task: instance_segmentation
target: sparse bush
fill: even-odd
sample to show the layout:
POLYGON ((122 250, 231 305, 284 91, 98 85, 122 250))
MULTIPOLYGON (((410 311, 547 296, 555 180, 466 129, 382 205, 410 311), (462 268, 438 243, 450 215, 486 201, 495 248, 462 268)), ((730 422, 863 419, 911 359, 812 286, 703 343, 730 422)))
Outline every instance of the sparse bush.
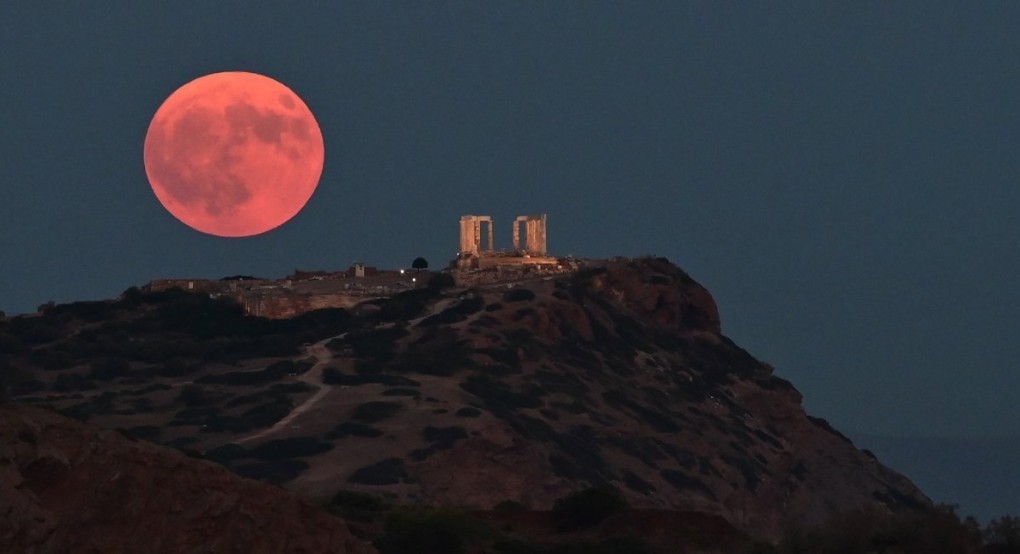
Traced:
POLYGON ((130 371, 130 365, 128 361, 122 358, 102 358, 93 362, 90 366, 89 378, 106 381, 127 375, 130 371))
POLYGON ((161 434, 161 429, 159 426, 149 425, 139 426, 121 430, 122 433, 129 438, 138 439, 149 441, 156 441, 161 434))
POLYGON ((563 531, 572 530, 596 525, 608 517, 626 508, 627 504, 618 491, 610 489, 590 488, 569 495, 556 501, 553 508, 553 516, 558 528, 563 531))
POLYGON ((533 395, 516 392, 503 382, 492 378, 486 375, 473 375, 460 384, 461 388, 483 400, 487 406, 492 406, 506 408, 539 408, 543 406, 543 400, 533 395))
POLYGON ((288 415, 293 407, 292 403, 285 397, 276 397, 270 402, 253 407, 243 413, 241 419, 237 421, 238 427, 237 426, 238 433, 252 429, 271 426, 284 417, 288 415))
POLYGON ((1020 517, 1005 515, 990 521, 985 528, 983 533, 985 541, 988 545, 994 545, 996 548, 996 552, 1020 553, 1020 517))
POLYGON ((527 511, 528 507, 522 502, 514 500, 505 500, 500 502, 493 507, 493 510, 497 512, 514 512, 527 511))
MULTIPOLYGON (((150 369, 157 376, 168 377, 179 377, 193 374, 200 368, 197 365, 188 363, 180 358, 172 358, 150 369)), ((201 379, 197 382, 203 382, 201 379)))
POLYGON ((409 477, 405 469, 404 460, 397 458, 388 458, 376 463, 361 468, 355 471, 347 480, 352 483, 378 486, 394 484, 407 481, 409 477))
POLYGON ((46 321, 36 320, 21 318, 16 318, 13 325, 11 327, 11 331, 18 335, 21 341, 30 344, 43 344, 55 341, 61 337, 62 333, 59 327, 46 321), (30 321, 39 321, 39 323, 21 323, 30 321))
POLYGON ((392 509, 392 504, 381 497, 367 493, 345 490, 339 490, 332 498, 327 507, 330 511, 348 521, 365 522, 373 521, 378 515, 392 509))
POLYGON ((412 289, 392 296, 381 304, 377 317, 382 321, 406 321, 419 316, 425 308, 428 303, 435 295, 436 291, 428 289, 412 289))
POLYGON ((345 422, 331 430, 324 436, 328 439, 345 438, 351 436, 366 438, 375 438, 383 435, 382 431, 369 426, 353 422, 345 422))
POLYGON ((51 386, 51 390, 59 392, 65 392, 96 389, 96 385, 84 375, 79 373, 66 373, 58 375, 51 386))
POLYGON ((388 389, 382 392, 382 396, 397 396, 420 397, 420 393, 417 389, 411 388, 394 388, 392 389, 388 389))
POLYGON ((260 385, 277 381, 293 374, 302 374, 310 368, 311 364, 304 362, 295 362, 291 360, 283 360, 274 363, 261 370, 249 371, 230 372, 219 374, 206 375, 196 380, 197 383, 214 383, 235 386, 260 385))
POLYGON ((403 408, 403 404, 396 402, 374 401, 362 404, 357 407, 351 415, 351 419, 364 423, 374 423, 388 418, 395 414, 403 408))
POLYGON ((210 397, 202 387, 191 384, 182 388, 177 398, 178 401, 182 402, 186 405, 192 407, 204 405, 210 402, 210 397))
POLYGON ((523 288, 514 288, 504 293, 503 298, 504 301, 509 303, 514 302, 528 301, 533 300, 536 296, 534 292, 529 289, 523 288))
POLYGON ((461 417, 474 418, 480 416, 481 411, 476 408, 472 407, 463 407, 455 412, 454 416, 461 417))
POLYGON ((357 357, 384 362, 392 358, 396 350, 395 342, 409 333, 402 327, 395 327, 370 329, 349 332, 345 340, 357 357))
POLYGON ((74 365, 75 360, 71 354, 66 351, 53 347, 49 347, 44 349, 34 351, 30 357, 31 362, 47 370, 59 370, 68 368, 74 365))
POLYGON ((465 543, 483 533, 484 527, 476 520, 461 512, 444 509, 402 509, 391 514, 386 523, 384 536, 377 540, 374 544, 381 554, 459 554, 463 552, 465 543))
POLYGON ((265 461, 271 461, 314 456, 331 450, 333 445, 313 437, 292 437, 283 439, 273 440, 258 445, 248 450, 248 456, 254 458, 265 461))
POLYGON ((40 380, 32 378, 18 378, 8 375, 8 391, 11 396, 15 397, 22 396, 45 390, 46 384, 40 380))
POLYGON ((0 332, 0 354, 17 354, 24 351, 25 347, 21 340, 15 335, 5 332, 0 332))
POLYGON ((301 460, 280 460, 274 461, 240 465, 234 468, 234 472, 244 477, 266 481, 275 484, 281 484, 293 480, 309 467, 308 463, 301 460))
POLYGON ((890 513, 886 510, 872 509, 862 509, 834 515, 824 524, 813 529, 792 531, 779 545, 778 552, 782 554, 793 554, 823 552, 858 554, 877 552, 899 552, 911 554, 956 554, 976 551, 980 540, 973 530, 964 525, 956 514, 953 507, 940 506, 919 511, 901 511, 890 513))
POLYGON ((444 289, 454 287, 456 284, 454 277, 447 273, 435 273, 430 279, 427 285, 428 290, 432 291, 434 294, 444 289))
POLYGON ((418 324, 421 326, 442 325, 455 323, 464 320, 469 316, 480 311, 484 305, 484 298, 477 296, 470 296, 437 314, 427 317, 418 324))
POLYGON ((236 459, 248 457, 248 450, 239 444, 229 443, 210 450, 204 453, 205 458, 218 463, 225 465, 236 459))
POLYGON ((426 441, 431 443, 434 448, 442 450, 452 448, 457 441, 468 438, 468 434, 464 428, 457 426, 453 426, 441 428, 430 426, 426 426, 423 430, 423 437, 426 441))
POLYGON ((380 384, 392 387, 414 387, 421 386, 419 382, 405 377, 393 375, 382 374, 377 371, 360 372, 356 375, 347 375, 334 368, 325 368, 323 375, 323 383, 334 385, 355 386, 367 384, 380 384))
POLYGON ((430 375, 447 376, 452 375, 461 370, 471 366, 470 353, 467 347, 467 341, 462 339, 453 331, 447 328, 432 330, 402 352, 397 362, 393 364, 394 368, 401 371, 422 373, 430 375))

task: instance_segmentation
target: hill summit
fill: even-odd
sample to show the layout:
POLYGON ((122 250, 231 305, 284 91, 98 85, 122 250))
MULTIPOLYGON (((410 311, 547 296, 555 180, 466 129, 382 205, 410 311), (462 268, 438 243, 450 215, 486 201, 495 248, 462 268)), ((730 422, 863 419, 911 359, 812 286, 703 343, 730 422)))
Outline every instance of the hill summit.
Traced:
POLYGON ((198 452, 242 475, 277 483, 308 499, 326 499, 342 489, 371 492, 400 502, 490 509, 506 503, 548 510, 558 498, 587 487, 617 488, 633 508, 698 511, 721 516, 750 535, 775 538, 790 526, 817 523, 836 513, 864 507, 895 511, 929 508, 930 502, 917 488, 821 420, 805 414, 797 389, 723 335, 718 311, 709 291, 662 257, 596 263, 568 273, 462 287, 440 273, 427 285, 345 309, 318 310, 285 321, 249 317, 231 300, 175 290, 146 294, 133 290, 117 301, 57 305, 38 317, 11 318, 0 323, 0 343, 16 376, 10 390, 22 402, 53 407, 78 418, 161 443, 198 452))

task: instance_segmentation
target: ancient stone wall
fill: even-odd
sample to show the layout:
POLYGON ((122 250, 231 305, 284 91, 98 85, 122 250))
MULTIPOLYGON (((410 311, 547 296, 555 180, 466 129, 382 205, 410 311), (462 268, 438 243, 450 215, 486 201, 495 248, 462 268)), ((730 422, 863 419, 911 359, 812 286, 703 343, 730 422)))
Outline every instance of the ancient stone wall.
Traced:
POLYGON ((373 297, 368 294, 321 294, 309 295, 287 294, 261 295, 241 295, 231 296, 243 306, 246 314, 273 319, 280 319, 289 318, 318 309, 329 308, 351 308, 357 304, 373 297))

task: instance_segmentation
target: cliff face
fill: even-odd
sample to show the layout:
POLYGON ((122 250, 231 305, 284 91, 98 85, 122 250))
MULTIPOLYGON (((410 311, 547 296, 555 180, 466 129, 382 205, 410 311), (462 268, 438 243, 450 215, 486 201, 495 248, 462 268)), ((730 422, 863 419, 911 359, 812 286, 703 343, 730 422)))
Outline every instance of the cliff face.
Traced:
MULTIPOLYGON (((788 526, 819 522, 835 513, 869 505, 892 510, 925 509, 930 501, 907 480, 859 449, 826 423, 805 414, 798 391, 722 334, 718 312, 710 293, 665 259, 643 258, 507 284, 440 290, 419 289, 360 306, 354 313, 312 314, 295 321, 253 323, 211 301, 195 297, 144 297, 125 305, 55 310, 57 320, 14 322, 0 330, 34 342, 12 358, 15 367, 38 378, 20 397, 64 409, 102 425, 138 429, 155 440, 200 450, 239 473, 276 482, 308 498, 326 498, 340 489, 359 489, 408 502, 489 508, 507 500, 544 510, 569 492, 590 486, 618 487, 635 508, 696 510, 719 515, 755 536, 776 537, 788 526), (169 342, 185 371, 148 361, 152 350, 169 342), (109 378, 108 362, 98 365, 88 352, 101 346, 104 355, 125 358, 122 371, 109 378), (125 344, 111 339, 127 322, 136 330, 125 344), (304 341, 312 344, 287 356, 277 349, 304 341), (40 372, 35 364, 55 359, 65 366, 40 372), (260 358, 244 359, 254 348, 260 358)), ((102 473, 94 478, 118 486, 114 473, 102 473)), ((176 506, 169 497, 156 504, 176 506)))
POLYGON ((0 518, 0 542, 5 552, 61 553, 66 552, 138 553, 230 552, 243 553, 305 553, 336 552, 365 553, 373 551, 351 535, 344 522, 275 487, 241 478, 212 463, 189 458, 177 451, 123 438, 119 433, 85 425, 56 414, 35 408, 4 406, 0 412, 0 518))

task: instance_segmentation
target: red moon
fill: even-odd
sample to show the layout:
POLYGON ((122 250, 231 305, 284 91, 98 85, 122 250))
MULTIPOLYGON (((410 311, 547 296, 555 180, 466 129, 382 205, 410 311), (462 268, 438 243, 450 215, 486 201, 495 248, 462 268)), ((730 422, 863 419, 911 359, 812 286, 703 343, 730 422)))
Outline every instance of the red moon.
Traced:
POLYGON ((278 227, 292 218, 303 208, 317 187, 324 163, 324 148, 322 134, 309 108, 291 89, 269 77, 247 72, 223 72, 203 76, 182 86, 170 95, 155 113, 147 132, 144 147, 144 164, 150 185, 162 205, 181 222, 201 232, 222 237, 242 237, 260 234, 278 227))

